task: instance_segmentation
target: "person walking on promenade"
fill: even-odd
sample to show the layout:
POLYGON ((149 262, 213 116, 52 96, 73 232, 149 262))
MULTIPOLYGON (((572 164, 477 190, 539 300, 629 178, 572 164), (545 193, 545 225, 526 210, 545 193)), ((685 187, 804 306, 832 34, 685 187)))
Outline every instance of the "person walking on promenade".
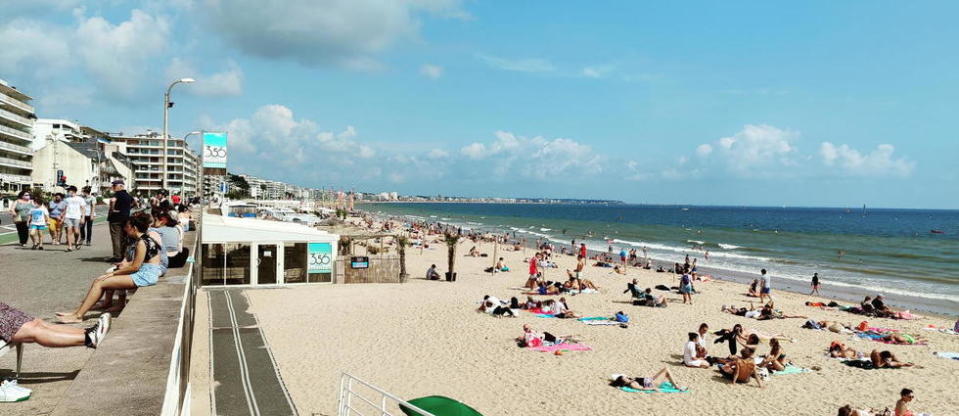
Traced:
POLYGON ((762 286, 760 292, 760 303, 765 304, 765 298, 769 297, 770 301, 772 301, 771 290, 771 276, 767 274, 766 269, 761 269, 761 280, 762 286))
POLYGON ((64 195, 61 193, 55 193, 52 200, 49 203, 49 211, 50 217, 49 230, 52 240, 52 244, 57 245, 61 244, 62 240, 62 220, 63 212, 66 207, 66 204, 63 199, 64 195))
POLYGON ((130 216, 130 211, 133 203, 133 199, 125 189, 125 184, 123 180, 116 180, 112 182, 112 188, 114 195, 109 208, 108 217, 109 228, 111 237, 113 256, 108 261, 112 263, 120 262, 124 256, 126 244, 126 237, 123 230, 124 224, 130 216))
POLYGON ((50 219, 49 212, 44 203, 43 198, 39 196, 33 201, 34 207, 29 214, 29 230, 31 239, 33 243, 32 249, 37 250, 35 249, 43 250, 43 235, 48 223, 50 219))
POLYGON ((68 196, 64 201, 66 205, 62 215, 62 219, 63 229, 66 234, 66 238, 68 246, 67 251, 69 252, 75 249, 79 250, 81 244, 79 240, 80 234, 80 230, 84 225, 84 219, 86 218, 88 209, 85 199, 77 194, 77 189, 74 185, 67 188, 68 196))
POLYGON ((91 193, 91 186, 85 186, 82 190, 82 196, 87 205, 87 211, 84 219, 83 224, 80 228, 80 241, 78 241, 78 245, 84 241, 87 246, 91 246, 92 234, 92 228, 95 215, 96 198, 91 193))
POLYGON ((818 275, 818 273, 814 273, 811 284, 812 290, 810 294, 811 295, 815 294, 817 295, 821 295, 819 289, 820 291, 820 279, 818 275))
POLYGON ((31 199, 31 191, 24 190, 19 193, 16 201, 10 205, 10 213, 15 224, 19 239, 19 245, 24 248, 29 237, 28 223, 30 211, 35 207, 31 199))

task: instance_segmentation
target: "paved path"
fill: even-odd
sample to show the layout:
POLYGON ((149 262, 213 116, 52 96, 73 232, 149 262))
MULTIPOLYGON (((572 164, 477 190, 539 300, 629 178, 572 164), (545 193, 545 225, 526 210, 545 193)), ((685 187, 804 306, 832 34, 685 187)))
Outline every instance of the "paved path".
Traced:
MULTIPOLYGON (((103 260, 112 253, 107 227, 103 224, 96 224, 93 229, 93 245, 74 252, 66 252, 66 246, 45 245, 45 251, 35 251, 21 248, 14 244, 0 246, 0 300, 37 317, 52 321, 56 311, 72 310, 77 306, 86 292, 93 277, 102 274, 110 265, 103 260)), ((21 403, 3 403, 1 415, 29 415, 48 414, 52 411, 92 354, 93 350, 82 348, 51 349, 28 344, 25 348, 20 384, 34 390, 33 398, 21 403)), ((0 378, 12 376, 15 365, 15 354, 10 353, 0 359, 0 378)), ((95 314, 90 314, 91 319, 79 326, 85 327, 93 324, 95 314)))
POLYGON ((210 413, 218 415, 296 415, 297 411, 275 366, 271 352, 259 328, 255 316, 246 312, 249 308, 247 298, 241 289, 208 290, 211 355, 210 359, 213 373, 213 388, 210 413))

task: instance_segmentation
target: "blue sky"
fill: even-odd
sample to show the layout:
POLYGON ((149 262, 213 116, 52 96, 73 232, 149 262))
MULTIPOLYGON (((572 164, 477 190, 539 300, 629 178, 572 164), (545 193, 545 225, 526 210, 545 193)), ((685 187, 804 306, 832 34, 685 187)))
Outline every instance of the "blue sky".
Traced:
POLYGON ((955 208, 959 203, 959 141, 955 127, 955 100, 959 93, 959 28, 951 18, 959 12, 955 2, 803 2, 799 5, 770 2, 506 2, 435 0, 384 1, 366 0, 197 0, 145 1, 16 0, 5 2, 0 22, 0 76, 34 96, 40 117, 73 119, 107 131, 139 132, 161 126, 162 91, 170 80, 190 75, 199 81, 175 88, 170 130, 179 136, 197 128, 229 130, 232 170, 305 185, 420 194, 600 198, 651 203, 955 208))

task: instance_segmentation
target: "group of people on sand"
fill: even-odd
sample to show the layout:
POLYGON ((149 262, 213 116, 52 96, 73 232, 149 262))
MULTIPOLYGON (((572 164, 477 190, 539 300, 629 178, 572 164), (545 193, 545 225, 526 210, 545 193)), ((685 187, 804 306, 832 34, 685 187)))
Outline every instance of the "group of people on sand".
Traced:
POLYGON ((849 405, 845 405, 838 410, 838 416, 932 416, 926 413, 914 413, 909 409, 909 405, 915 398, 914 391, 908 388, 903 388, 900 392, 900 396, 895 405, 894 409, 885 408, 884 410, 870 409, 858 409, 854 408, 849 405))
POLYGON ((774 302, 770 301, 757 310, 752 302, 749 302, 749 308, 723 305, 720 311, 752 319, 761 320, 784 319, 808 319, 808 316, 798 315, 793 315, 785 314, 782 310, 775 308, 774 302))
POLYGON ((517 312, 521 310, 529 311, 534 313, 550 315, 562 319, 572 319, 579 318, 583 315, 570 310, 565 296, 558 299, 535 300, 532 296, 528 296, 525 302, 520 302, 517 297, 512 297, 509 302, 503 301, 493 296, 485 295, 477 312, 487 313, 493 316, 500 317, 506 316, 511 317, 516 317, 517 312))
POLYGON ((763 371, 783 371, 789 363, 785 360, 786 356, 782 341, 793 341, 787 337, 780 335, 768 336, 752 330, 748 330, 738 323, 731 330, 723 329, 714 333, 718 337, 713 343, 727 342, 729 349, 729 355, 709 355, 707 347, 709 343, 709 326, 705 323, 701 323, 696 332, 688 332, 688 339, 683 349, 683 363, 686 367, 699 368, 708 368, 715 365, 722 376, 732 383, 746 383, 754 379, 761 388, 763 371), (755 353, 762 342, 767 342, 769 346, 769 352, 761 357, 755 353))

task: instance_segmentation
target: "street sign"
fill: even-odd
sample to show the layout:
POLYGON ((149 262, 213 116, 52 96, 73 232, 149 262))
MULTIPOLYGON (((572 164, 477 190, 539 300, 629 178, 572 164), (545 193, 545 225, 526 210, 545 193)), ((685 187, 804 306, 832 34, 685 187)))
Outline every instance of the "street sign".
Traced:
POLYGON ((203 132, 203 152, 202 159, 204 168, 218 168, 225 169, 227 162, 227 133, 223 132, 203 132))

